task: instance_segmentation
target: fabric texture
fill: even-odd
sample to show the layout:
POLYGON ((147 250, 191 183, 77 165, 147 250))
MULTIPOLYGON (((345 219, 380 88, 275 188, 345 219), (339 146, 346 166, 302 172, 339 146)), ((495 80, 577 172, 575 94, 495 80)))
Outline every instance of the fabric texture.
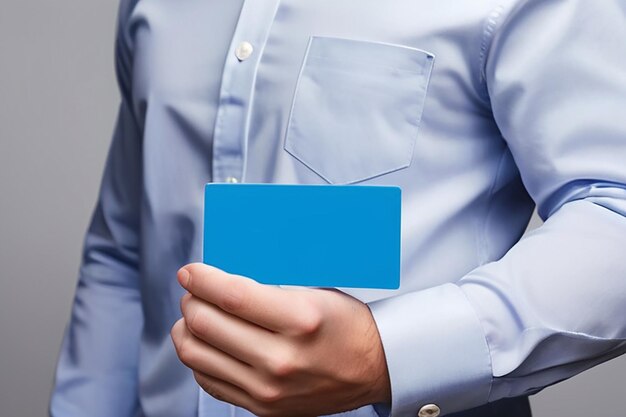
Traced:
POLYGON ((72 315, 61 352, 51 404, 52 416, 180 417, 250 415, 204 394, 177 358, 168 331, 180 316, 179 299, 183 294, 174 277, 179 266, 202 259, 202 192, 206 182, 400 185, 403 195, 401 287, 397 290, 342 289, 369 305, 380 331, 391 376, 392 406, 368 405, 341 416, 415 416, 423 405, 434 403, 454 417, 528 415, 526 396, 626 352, 626 133, 623 111, 626 107, 626 3, 621 0, 490 0, 455 2, 316 0, 250 0, 165 2, 156 0, 121 0, 116 45, 116 67, 121 95, 120 108, 97 204, 86 238, 72 315), (546 223, 520 240, 535 205, 546 223))

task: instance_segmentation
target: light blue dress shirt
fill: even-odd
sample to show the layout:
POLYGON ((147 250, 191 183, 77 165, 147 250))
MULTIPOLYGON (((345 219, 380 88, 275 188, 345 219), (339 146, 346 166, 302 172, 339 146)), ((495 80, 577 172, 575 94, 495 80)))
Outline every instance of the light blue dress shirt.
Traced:
POLYGON ((53 416, 177 417, 249 415, 245 411, 215 400, 199 390, 191 374, 177 359, 168 332, 180 313, 176 269, 201 257, 203 185, 207 182, 395 184, 403 189, 401 289, 397 290, 345 290, 370 305, 383 342, 392 384, 392 408, 367 406, 344 415, 358 417, 381 415, 414 416, 426 404, 435 404, 445 415, 508 397, 526 396, 626 351, 626 2, 619 0, 482 0, 478 1, 268 0, 121 0, 116 48, 116 65, 122 101, 98 201, 87 236, 71 322, 63 344, 51 406, 53 416), (520 240, 535 204, 545 224, 520 240))

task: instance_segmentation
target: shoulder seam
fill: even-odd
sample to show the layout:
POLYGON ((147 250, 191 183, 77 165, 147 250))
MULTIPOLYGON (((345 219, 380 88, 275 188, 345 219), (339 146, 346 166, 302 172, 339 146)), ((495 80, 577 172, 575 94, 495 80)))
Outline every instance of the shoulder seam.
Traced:
POLYGON ((478 64, 478 83, 481 88, 480 93, 485 100, 489 101, 489 95, 486 83, 486 63, 494 40, 497 34, 503 25, 504 22, 514 8, 516 1, 511 1, 507 4, 501 3, 490 12, 485 20, 483 28, 478 64))

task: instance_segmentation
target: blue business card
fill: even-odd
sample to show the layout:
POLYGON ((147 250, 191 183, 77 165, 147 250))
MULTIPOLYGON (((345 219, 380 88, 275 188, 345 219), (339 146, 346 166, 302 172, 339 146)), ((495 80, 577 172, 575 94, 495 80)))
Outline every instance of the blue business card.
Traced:
POLYGON ((401 191, 399 187, 342 185, 223 184, 209 183, 205 188, 204 244, 203 261, 228 272, 249 277, 266 284, 330 287, 397 289, 400 283, 400 247, 401 191))

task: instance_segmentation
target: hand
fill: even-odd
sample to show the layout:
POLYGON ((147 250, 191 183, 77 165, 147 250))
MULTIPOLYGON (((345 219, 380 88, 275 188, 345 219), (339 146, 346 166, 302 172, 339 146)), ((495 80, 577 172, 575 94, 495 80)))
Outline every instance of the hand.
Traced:
POLYGON ((360 301, 336 290, 297 288, 288 289, 260 284, 248 278, 231 274, 203 264, 190 264, 178 271, 178 281, 188 292, 181 300, 182 318, 172 328, 171 334, 179 359, 191 369, 198 384, 213 397, 247 409, 258 416, 273 417, 317 416, 351 410, 367 404, 391 402, 390 384, 385 358, 377 328, 368 307, 360 301))

